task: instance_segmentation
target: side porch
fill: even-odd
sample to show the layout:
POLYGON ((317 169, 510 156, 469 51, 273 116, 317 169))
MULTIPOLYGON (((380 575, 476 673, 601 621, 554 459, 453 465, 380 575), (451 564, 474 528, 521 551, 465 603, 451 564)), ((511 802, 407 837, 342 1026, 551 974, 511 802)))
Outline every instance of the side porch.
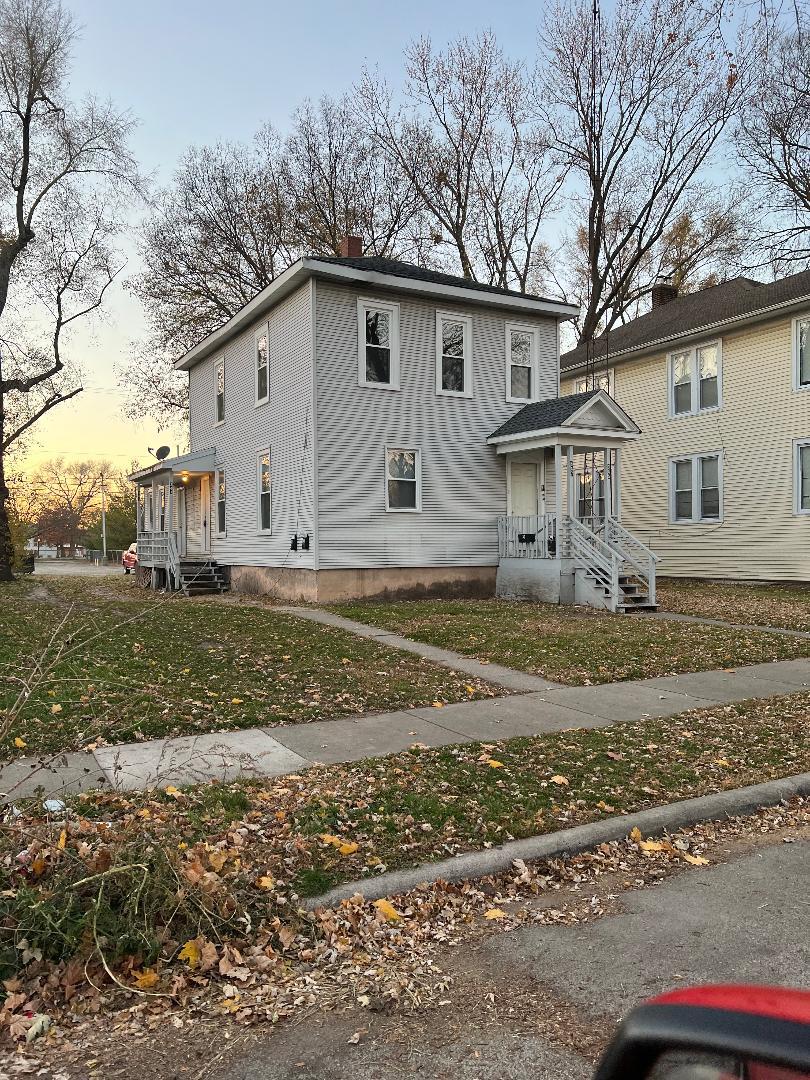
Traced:
POLYGON ((212 522, 216 523, 220 502, 224 507, 224 474, 221 481, 223 488, 221 495, 214 489, 222 472, 217 469, 214 450, 205 450, 163 460, 130 476, 136 485, 137 545, 139 571, 152 587, 183 591, 187 594, 221 592, 228 588, 225 575, 212 556, 212 522))
POLYGON ((622 612, 655 608, 655 554, 620 524, 622 448, 639 437, 639 428, 604 390, 597 390, 527 405, 487 440, 506 460, 507 514, 498 519, 498 555, 497 596, 587 605, 622 612))

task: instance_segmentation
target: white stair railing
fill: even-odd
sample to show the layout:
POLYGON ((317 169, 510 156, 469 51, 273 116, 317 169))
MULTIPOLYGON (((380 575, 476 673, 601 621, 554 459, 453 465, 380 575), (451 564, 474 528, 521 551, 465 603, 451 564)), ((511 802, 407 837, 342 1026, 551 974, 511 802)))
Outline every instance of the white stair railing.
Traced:
POLYGON ((604 535, 607 543, 620 554, 623 561, 642 582, 646 588, 648 596, 648 603, 655 605, 656 585, 656 555, 614 518, 607 518, 604 535))
POLYGON ((180 559, 176 533, 171 529, 168 534, 167 555, 168 564, 167 569, 169 580, 169 587, 176 590, 180 588, 180 559))
POLYGON ((599 584, 608 589, 607 604, 610 610, 616 611, 620 601, 620 576, 622 564, 621 556, 604 540, 578 519, 567 516, 564 521, 565 542, 563 552, 594 577, 599 584))

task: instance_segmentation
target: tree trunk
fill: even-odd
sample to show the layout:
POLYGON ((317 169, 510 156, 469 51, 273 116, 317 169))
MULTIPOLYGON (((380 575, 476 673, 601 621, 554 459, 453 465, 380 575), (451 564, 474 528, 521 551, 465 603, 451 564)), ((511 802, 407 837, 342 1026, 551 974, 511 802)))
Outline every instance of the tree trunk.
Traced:
MULTIPOLYGON (((13 580, 13 564, 14 552, 8 512, 10 494, 5 477, 5 467, 4 455, 0 451, 0 582, 7 582, 13 580)), ((0 433, 3 428, 0 423, 0 433)))

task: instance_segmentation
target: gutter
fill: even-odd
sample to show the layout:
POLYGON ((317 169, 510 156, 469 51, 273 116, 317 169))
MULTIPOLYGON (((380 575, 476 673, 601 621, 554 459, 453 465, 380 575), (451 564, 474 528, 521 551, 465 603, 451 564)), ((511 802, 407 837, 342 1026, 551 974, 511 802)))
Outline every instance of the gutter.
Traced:
MULTIPOLYGON (((595 360, 596 364, 621 360, 627 360, 657 352, 662 347, 675 342, 688 343, 724 328, 735 329, 766 321, 781 314, 786 314, 810 304, 810 293, 796 299, 768 306, 755 312, 726 319, 722 319, 678 334, 669 334, 638 346, 601 355, 595 360)), ((587 361, 582 361, 560 369, 563 378, 583 373, 589 365, 587 361)))

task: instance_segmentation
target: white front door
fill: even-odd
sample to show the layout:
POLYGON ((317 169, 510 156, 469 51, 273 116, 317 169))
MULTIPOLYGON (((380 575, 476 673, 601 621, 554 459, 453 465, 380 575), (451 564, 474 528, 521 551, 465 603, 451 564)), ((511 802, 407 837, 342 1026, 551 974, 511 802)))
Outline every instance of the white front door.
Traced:
POLYGON ((510 467, 511 479, 511 498, 510 513, 515 516, 536 516, 539 512, 539 503, 538 464, 534 462, 512 462, 510 467))

